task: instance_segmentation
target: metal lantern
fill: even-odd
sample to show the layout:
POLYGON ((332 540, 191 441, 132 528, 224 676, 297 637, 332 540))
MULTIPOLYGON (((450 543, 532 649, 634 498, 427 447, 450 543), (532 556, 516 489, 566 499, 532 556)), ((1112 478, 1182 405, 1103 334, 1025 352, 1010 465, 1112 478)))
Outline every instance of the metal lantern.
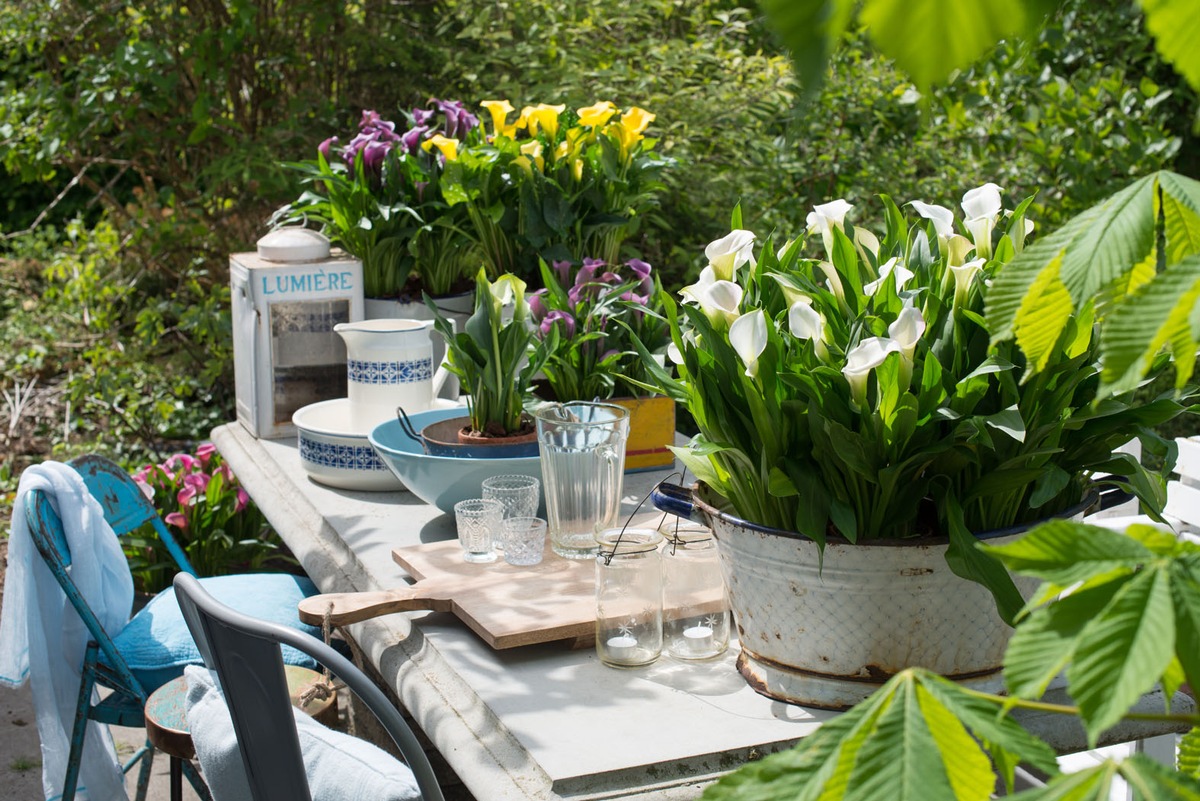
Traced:
POLYGON ((329 240, 318 232, 302 228, 282 228, 265 235, 257 244, 257 252, 230 255, 231 293, 237 418, 256 437, 271 438, 295 435, 292 414, 307 404, 347 396, 346 348, 334 325, 363 320, 362 262, 341 252, 331 253, 329 240))

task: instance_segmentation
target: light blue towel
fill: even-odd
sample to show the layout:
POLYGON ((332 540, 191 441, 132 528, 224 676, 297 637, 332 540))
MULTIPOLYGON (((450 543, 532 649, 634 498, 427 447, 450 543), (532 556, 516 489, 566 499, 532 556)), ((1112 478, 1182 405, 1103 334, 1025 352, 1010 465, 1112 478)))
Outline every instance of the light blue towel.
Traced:
MULTIPOLYGON (((100 505, 89 493, 80 474, 65 464, 49 461, 23 471, 14 507, 0 633, 0 683, 17 688, 30 678, 41 744, 44 792, 48 800, 61 796, 70 749, 70 736, 89 633, 37 551, 25 519, 25 496, 32 489, 43 490, 58 513, 73 557, 72 579, 109 634, 119 632, 129 620, 133 597, 132 578, 118 540, 105 519, 100 505)), ((109 801, 127 798, 120 767, 107 726, 90 721, 86 737, 76 798, 109 801)), ((93 702, 100 700, 94 691, 93 702)))

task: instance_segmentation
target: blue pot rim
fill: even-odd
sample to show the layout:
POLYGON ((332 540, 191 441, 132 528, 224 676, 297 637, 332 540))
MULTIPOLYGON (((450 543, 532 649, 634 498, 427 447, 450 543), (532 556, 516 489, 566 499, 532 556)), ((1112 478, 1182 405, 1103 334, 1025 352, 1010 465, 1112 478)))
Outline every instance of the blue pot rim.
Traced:
MULTIPOLYGON (((779 537, 816 542, 800 532, 774 528, 744 520, 717 508, 702 498, 699 494, 708 487, 702 482, 696 482, 690 489, 692 501, 703 514, 710 518, 719 518, 725 522, 748 530, 779 537)), ((1093 486, 1089 486, 1084 498, 1078 503, 1060 512, 1032 522, 975 534, 976 538, 982 540, 996 539, 1022 533, 1037 525, 1051 520, 1072 518, 1082 513, 1099 500, 1099 491, 1093 486)), ((869 546, 902 547, 917 544, 927 545, 948 543, 948 538, 944 536, 860 540, 857 544, 837 534, 826 537, 826 544, 836 544, 856 547, 869 546)))

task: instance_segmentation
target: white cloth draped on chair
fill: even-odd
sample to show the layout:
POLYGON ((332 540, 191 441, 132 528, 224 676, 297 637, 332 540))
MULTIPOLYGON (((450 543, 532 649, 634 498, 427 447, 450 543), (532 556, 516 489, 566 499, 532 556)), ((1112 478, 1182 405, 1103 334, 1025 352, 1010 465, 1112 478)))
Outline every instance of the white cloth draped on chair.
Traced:
MULTIPOLYGON (((14 505, 0 632, 0 684, 18 687, 31 680, 42 752, 43 785, 47 800, 62 795, 83 662, 90 635, 36 550, 25 519, 25 495, 34 488, 44 492, 59 515, 73 559, 70 575, 105 629, 116 634, 130 619, 133 596, 132 580, 120 543, 105 519, 100 505, 90 494, 82 478, 73 468, 58 462, 46 462, 23 471, 14 505)), ((108 727, 89 720, 76 798, 103 801, 127 798, 121 769, 108 727)))

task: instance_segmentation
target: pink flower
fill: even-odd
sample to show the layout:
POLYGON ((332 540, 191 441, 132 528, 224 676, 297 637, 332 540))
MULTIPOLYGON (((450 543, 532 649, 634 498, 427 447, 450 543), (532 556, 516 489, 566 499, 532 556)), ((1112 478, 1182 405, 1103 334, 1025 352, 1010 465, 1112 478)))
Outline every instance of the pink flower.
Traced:
POLYGON ((190 505, 194 505, 198 494, 197 488, 191 484, 186 484, 177 494, 177 502, 182 508, 190 505))
POLYGON ((134 480, 145 497, 150 500, 153 500, 155 493, 154 487, 149 484, 141 474, 134 475, 134 480))
POLYGON ((205 492, 211 479, 211 475, 201 472, 192 473, 184 477, 183 482, 186 487, 192 487, 198 492, 205 492))
POLYGON ((231 484, 236 480, 230 467, 226 464, 220 464, 213 472, 213 477, 220 475, 223 479, 223 483, 227 486, 231 484))
POLYGON ((180 453, 169 457, 162 466, 167 475, 172 478, 176 478, 176 472, 182 468, 182 472, 189 473, 197 466, 198 462, 195 458, 187 454, 180 453))
POLYGON ((211 457, 217 450, 216 446, 212 442, 207 442, 200 445, 197 449, 195 454, 201 465, 206 466, 208 463, 211 457))
POLYGON ((241 512, 248 504, 250 499, 247 492, 239 486, 236 493, 235 512, 241 512))
POLYGON ((188 524, 185 516, 178 512, 173 512, 166 515, 164 519, 167 524, 182 529, 186 529, 188 524))

